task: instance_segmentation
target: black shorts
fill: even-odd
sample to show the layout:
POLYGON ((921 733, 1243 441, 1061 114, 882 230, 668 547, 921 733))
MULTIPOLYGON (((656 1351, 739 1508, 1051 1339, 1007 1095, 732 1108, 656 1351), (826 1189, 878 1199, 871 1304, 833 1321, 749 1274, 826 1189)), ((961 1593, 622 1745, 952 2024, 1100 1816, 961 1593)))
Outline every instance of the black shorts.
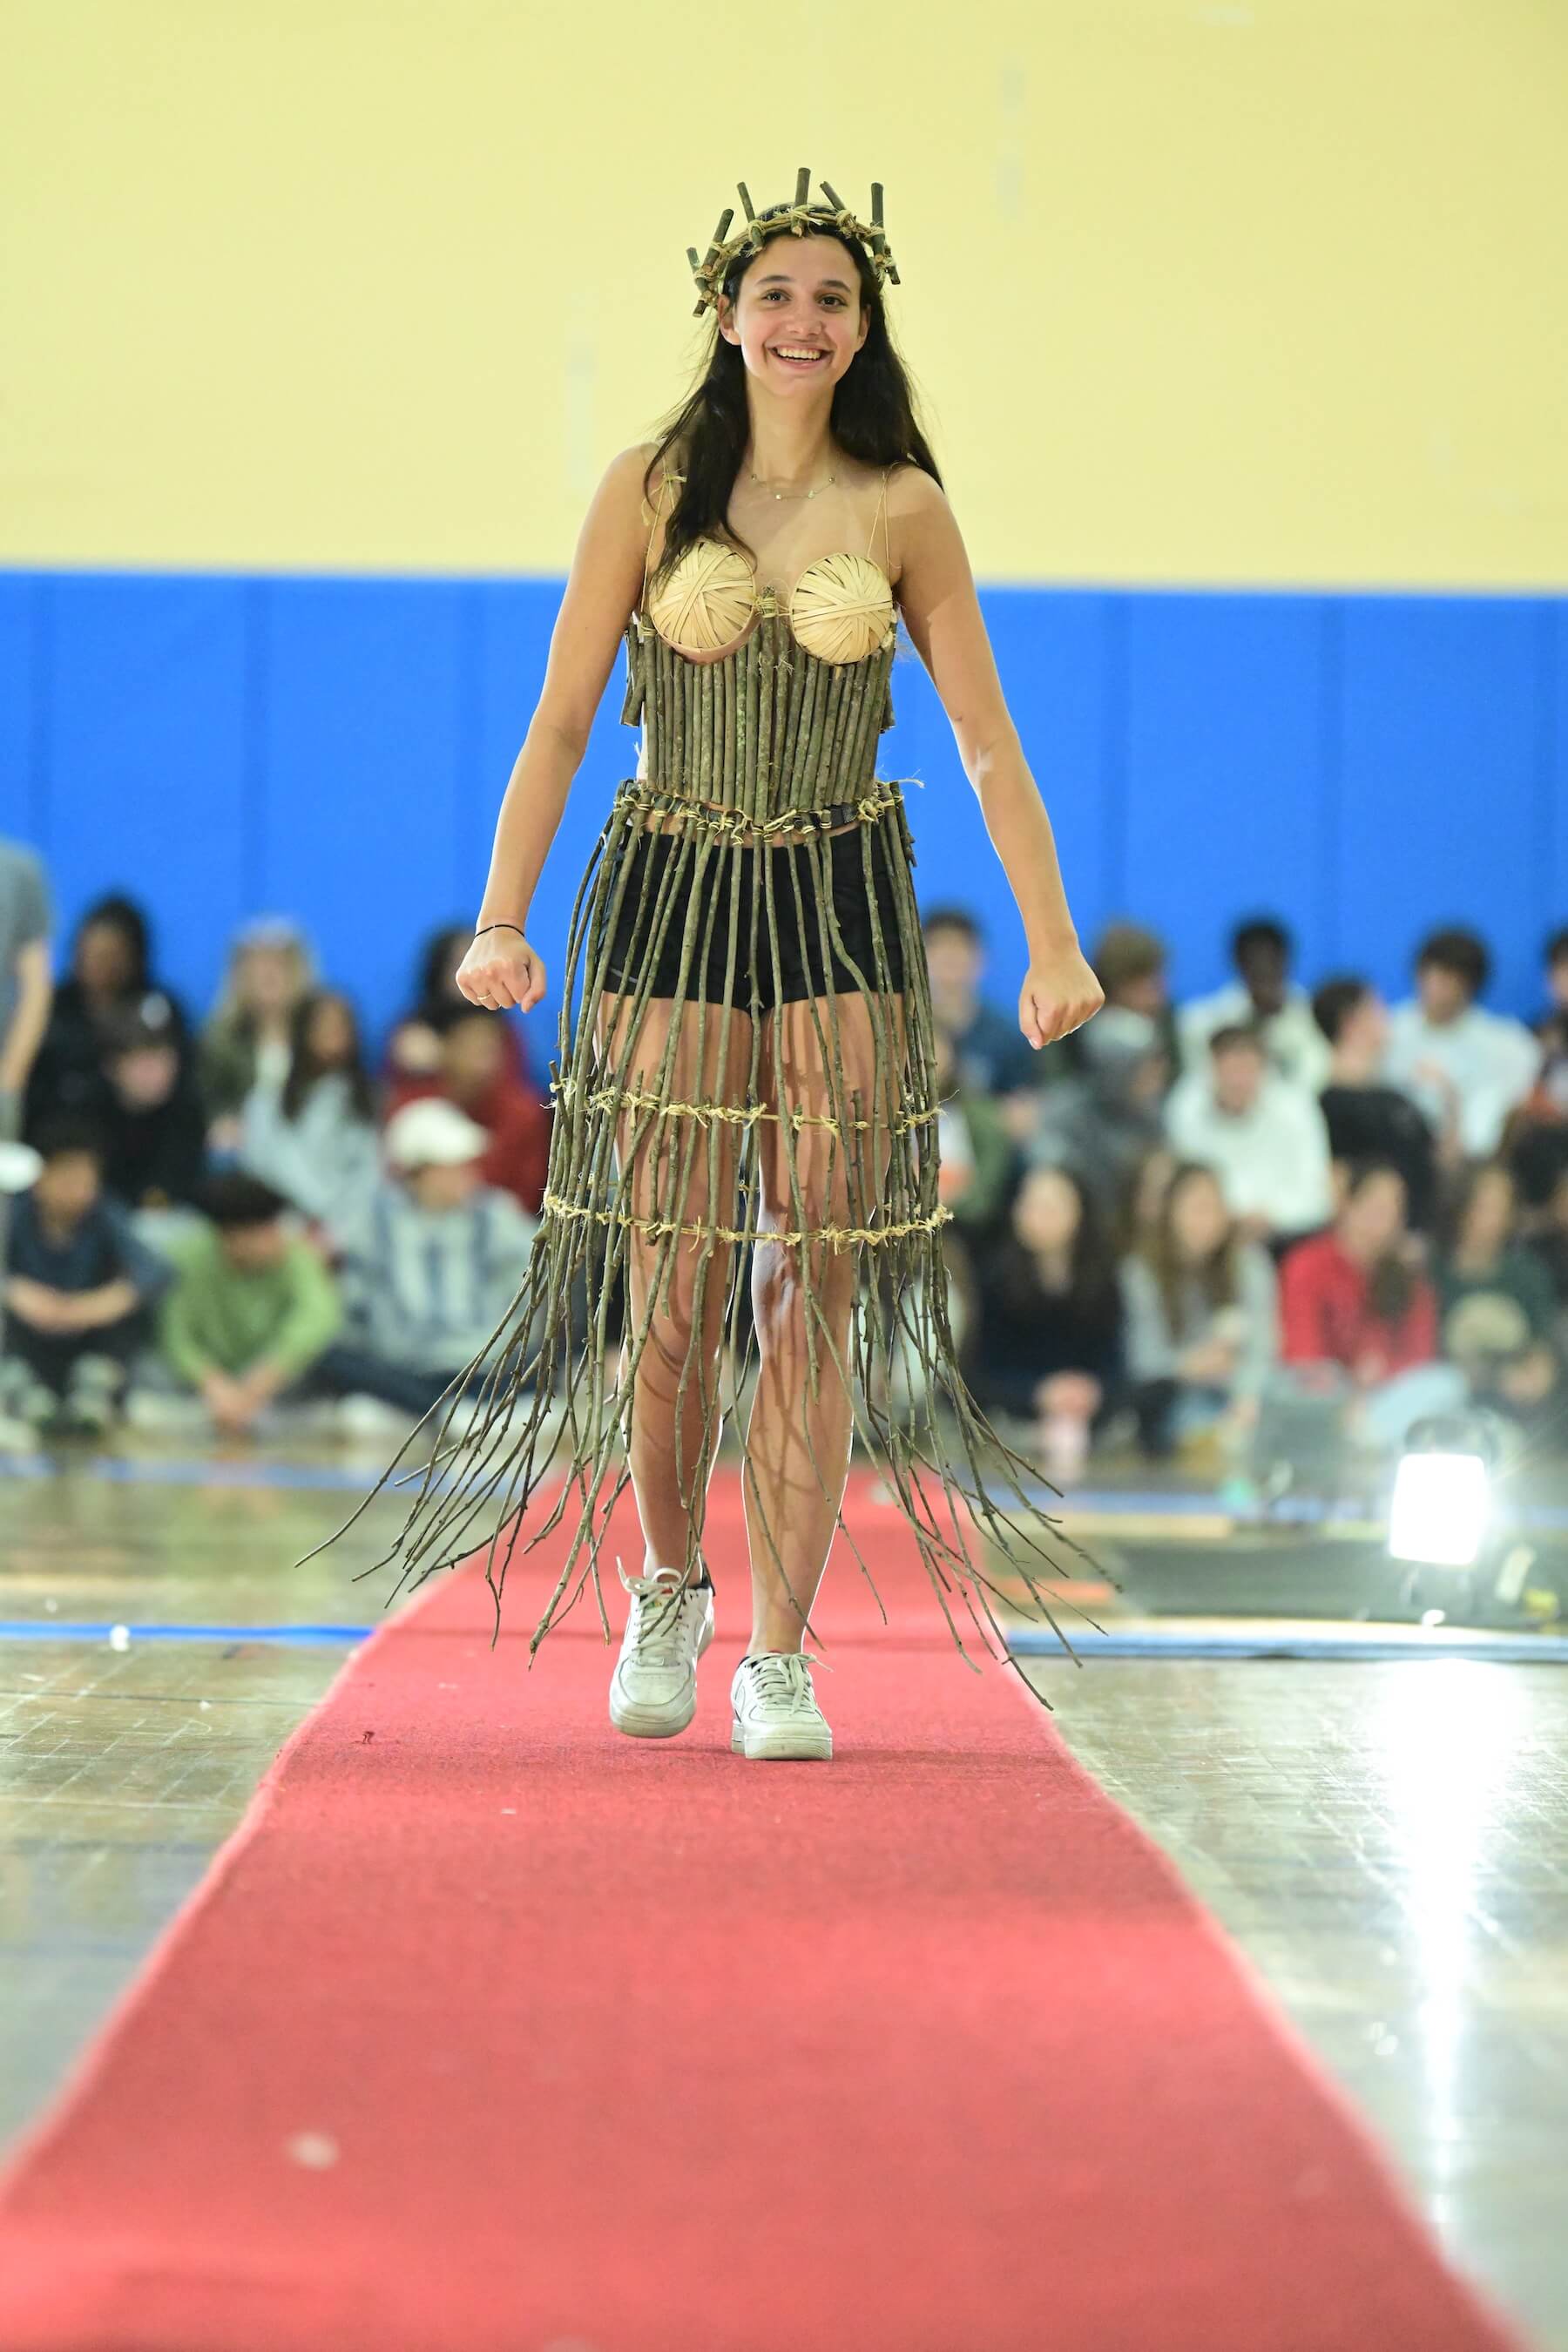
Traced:
MULTIPOLYGON (((755 999, 763 1012, 775 1004, 879 986, 860 828, 824 835, 839 946, 829 930, 826 957, 816 904, 815 845, 796 841, 767 848, 727 845, 710 855, 704 867, 692 967, 679 992, 680 950, 689 911, 689 882, 673 907, 664 900, 668 918, 648 993, 653 997, 685 996, 749 1010, 752 1003, 752 891, 761 894, 755 922, 755 999), (773 919, 777 931, 777 986, 769 933, 767 882, 753 872, 758 855, 772 858, 773 919), (737 935, 734 975, 725 989, 734 876, 737 935)), ((630 870, 610 944, 604 984, 621 992, 637 992, 644 984, 662 881, 679 836, 639 828, 626 837, 630 870)), ((870 834, 870 856, 888 991, 901 993, 906 978, 887 842, 879 830, 870 834)), ((614 862, 607 863, 605 887, 613 893, 618 875, 614 862)))

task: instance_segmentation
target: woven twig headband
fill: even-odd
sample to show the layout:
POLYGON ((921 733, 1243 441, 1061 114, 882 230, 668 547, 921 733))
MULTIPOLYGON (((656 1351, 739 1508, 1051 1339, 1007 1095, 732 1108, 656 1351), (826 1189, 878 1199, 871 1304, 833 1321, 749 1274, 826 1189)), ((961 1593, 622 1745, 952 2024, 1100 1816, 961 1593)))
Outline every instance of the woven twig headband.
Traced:
POLYGON ((737 184, 748 226, 731 238, 727 235, 734 215, 733 206, 723 211, 705 257, 700 260, 696 247, 687 247, 692 276, 700 292, 694 316, 715 305, 731 261, 743 250, 760 251, 768 238, 783 231, 800 236, 828 226, 862 242, 879 284, 901 282, 882 227, 882 184, 871 184, 872 217, 868 224, 858 220, 825 180, 818 183, 828 201, 826 205, 809 204, 810 168, 799 167, 794 205, 762 222, 756 217, 745 184, 737 184))

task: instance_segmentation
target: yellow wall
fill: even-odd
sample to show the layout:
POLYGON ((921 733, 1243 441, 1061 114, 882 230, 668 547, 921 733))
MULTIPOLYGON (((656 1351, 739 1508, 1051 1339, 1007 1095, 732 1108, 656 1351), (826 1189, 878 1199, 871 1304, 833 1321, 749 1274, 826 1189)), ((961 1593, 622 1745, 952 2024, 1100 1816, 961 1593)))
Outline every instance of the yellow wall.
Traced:
POLYGON ((0 560, 18 563, 517 572, 563 569, 592 480, 679 393, 700 345, 683 248, 703 246, 739 175, 761 204, 788 194, 803 160, 863 210, 879 176, 904 285, 890 299, 978 572, 998 580, 1562 586, 1568 578, 1568 0, 968 0, 805 9, 600 0, 0 0, 0 560))

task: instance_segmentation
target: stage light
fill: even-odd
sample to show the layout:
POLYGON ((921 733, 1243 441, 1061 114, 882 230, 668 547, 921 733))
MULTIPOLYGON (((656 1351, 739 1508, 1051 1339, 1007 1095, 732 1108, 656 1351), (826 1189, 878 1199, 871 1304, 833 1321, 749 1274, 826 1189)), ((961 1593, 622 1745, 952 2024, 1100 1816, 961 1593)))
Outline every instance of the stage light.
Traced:
POLYGON ((1431 1416, 1412 1425, 1396 1467, 1388 1518, 1387 1550, 1392 1558, 1415 1564, 1461 1569, 1474 1568, 1492 1533, 1492 1477, 1500 1458, 1498 1432, 1491 1415, 1473 1412, 1431 1416))
POLYGON ((1490 1480, 1487 1465, 1477 1454, 1428 1452, 1404 1454, 1397 1465, 1389 1515, 1387 1548, 1392 1558, 1409 1562, 1465 1568, 1473 1566, 1479 1555, 1490 1504, 1490 1480))

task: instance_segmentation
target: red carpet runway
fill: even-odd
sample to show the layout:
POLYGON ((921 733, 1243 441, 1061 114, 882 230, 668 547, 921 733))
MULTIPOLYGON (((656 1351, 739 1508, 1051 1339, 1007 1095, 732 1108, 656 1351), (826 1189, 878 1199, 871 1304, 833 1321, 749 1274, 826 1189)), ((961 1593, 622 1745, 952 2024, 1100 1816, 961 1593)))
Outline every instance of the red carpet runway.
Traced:
POLYGON ((0 2186, 0 2344, 11 2352, 1496 2352, 1513 2340, 1443 2264, 1356 2119, 1169 1864, 1083 1771, 1008 1666, 962 1664, 895 1524, 866 1496, 852 1513, 894 1617, 883 1628, 848 1558, 835 1559, 820 1623, 834 1668, 816 1677, 838 1748, 831 1764, 750 1764, 729 1752, 728 1679, 746 1635, 743 1552, 715 1542, 721 1621, 692 1728, 672 1743, 620 1738, 605 1715, 611 1661, 586 1605, 526 1660, 547 1572, 530 1563, 507 1590, 511 1628, 492 1651, 489 1594, 473 1575, 440 1577, 365 1645, 280 1755, 237 1832, 0 2186))

